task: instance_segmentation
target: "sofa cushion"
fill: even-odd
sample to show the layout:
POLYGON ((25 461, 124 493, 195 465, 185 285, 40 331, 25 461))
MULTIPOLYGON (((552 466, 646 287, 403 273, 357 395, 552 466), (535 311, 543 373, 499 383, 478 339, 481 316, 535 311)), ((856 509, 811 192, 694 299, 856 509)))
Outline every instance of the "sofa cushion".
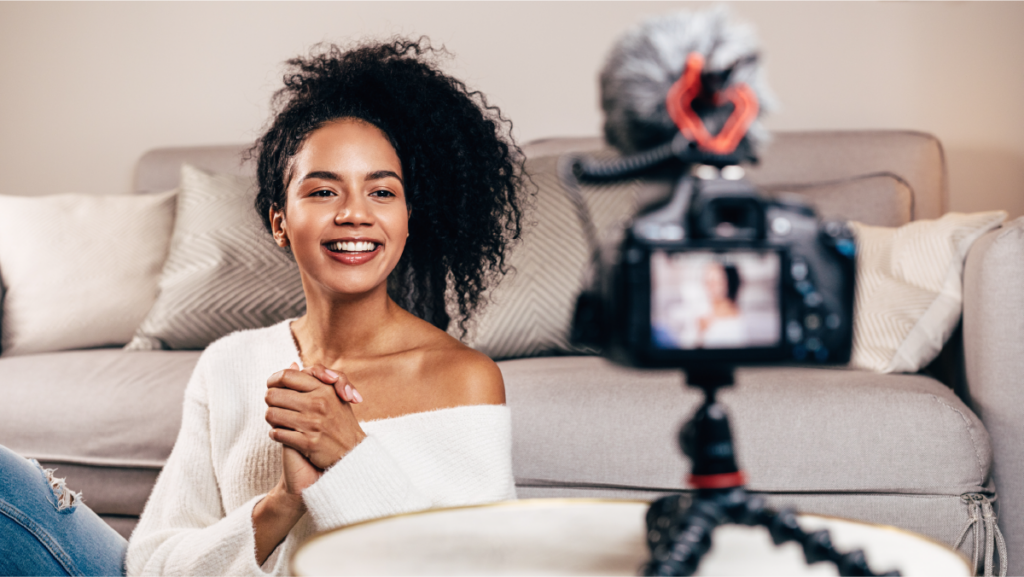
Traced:
MULTIPOLYGON (((753 490, 771 492, 856 492, 954 495, 987 491, 992 457, 988 435, 978 418, 944 385, 924 375, 879 375, 865 371, 820 368, 762 367, 738 369, 736 385, 722 391, 719 398, 729 407, 739 462, 753 490)), ((683 489, 689 466, 677 447, 678 430, 700 403, 700 391, 683 386, 682 373, 674 370, 641 371, 619 367, 597 357, 551 357, 500 362, 513 419, 513 458, 517 484, 522 486, 611 487, 641 490, 667 491, 683 489)))
POLYGON ((175 191, 145 196, 65 194, 38 197, 0 196, 0 272, 5 290, 2 321, 2 347, 4 356, 110 345, 122 345, 127 342, 156 299, 158 278, 167 253, 175 210, 175 191))
POLYGON ((157 474, 169 454, 179 430, 184 389, 200 352, 127 352, 116 349, 95 349, 0 358, 0 443, 26 457, 37 459, 66 477, 70 488, 83 492, 85 501, 99 514, 136 515, 140 513, 157 474))

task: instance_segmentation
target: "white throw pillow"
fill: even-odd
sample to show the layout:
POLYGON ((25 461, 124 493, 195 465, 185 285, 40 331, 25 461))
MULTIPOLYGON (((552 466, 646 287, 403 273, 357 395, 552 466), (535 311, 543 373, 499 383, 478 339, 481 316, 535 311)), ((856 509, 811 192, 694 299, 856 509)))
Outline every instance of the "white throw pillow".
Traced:
POLYGON ((965 257, 975 240, 1004 221, 1007 215, 1003 210, 970 214, 949 213, 936 220, 919 220, 896 228, 871 226, 851 221, 857 244, 857 277, 852 366, 882 372, 917 372, 935 358, 957 325, 962 310, 962 276, 965 257))
POLYGON ((167 254, 174 218, 176 190, 159 194, 135 195, 106 195, 62 194, 42 197, 0 196, 0 276, 4 286, 1 347, 4 356, 121 344, 128 342, 156 299, 159 275, 167 254))
POLYGON ((158 298, 126 349, 131 350, 173 349, 204 349, 209 343, 233 331, 267 326, 305 313, 305 300, 299 271, 290 254, 277 246, 262 224, 254 209, 255 187, 252 179, 228 174, 210 173, 186 164, 182 166, 177 214, 169 254, 160 277, 158 298))

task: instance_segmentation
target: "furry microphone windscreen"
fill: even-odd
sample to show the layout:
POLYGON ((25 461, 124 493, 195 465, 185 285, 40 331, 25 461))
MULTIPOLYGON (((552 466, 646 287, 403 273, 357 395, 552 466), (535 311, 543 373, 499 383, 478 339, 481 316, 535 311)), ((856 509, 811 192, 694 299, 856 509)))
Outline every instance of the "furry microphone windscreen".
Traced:
MULTIPOLYGON (((625 155, 637 153, 664 143, 674 137, 679 131, 666 109, 666 96, 671 86, 681 77, 689 53, 696 52, 705 58, 705 73, 721 72, 733 68, 722 89, 738 83, 746 83, 754 92, 759 102, 759 117, 775 108, 775 101, 765 81, 758 61, 759 49, 752 27, 729 22, 728 13, 723 7, 704 12, 682 12, 651 18, 628 31, 612 49, 600 76, 602 105, 605 115, 604 131, 607 142, 625 155)), ((694 108, 712 135, 720 130, 731 112, 725 107, 708 107, 700 109, 694 108)), ((746 145, 756 150, 769 139, 769 133, 756 119, 745 136, 746 145)))

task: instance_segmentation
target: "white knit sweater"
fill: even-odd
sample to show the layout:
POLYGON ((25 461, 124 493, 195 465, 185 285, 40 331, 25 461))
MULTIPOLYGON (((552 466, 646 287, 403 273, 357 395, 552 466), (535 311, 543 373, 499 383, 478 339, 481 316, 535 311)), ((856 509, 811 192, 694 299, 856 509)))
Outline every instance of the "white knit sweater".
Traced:
POLYGON ((495 405, 465 406, 360 423, 368 436, 302 494, 308 511, 262 567, 256 565, 252 509, 282 477, 281 446, 269 438, 270 426, 264 421, 266 380, 274 372, 300 361, 287 321, 268 328, 234 333, 212 344, 200 358, 186 390, 181 431, 129 543, 126 562, 127 574, 256 575, 285 573, 291 550, 311 533, 367 519, 428 508, 484 503, 516 498, 511 466, 511 429, 509 408, 495 405))

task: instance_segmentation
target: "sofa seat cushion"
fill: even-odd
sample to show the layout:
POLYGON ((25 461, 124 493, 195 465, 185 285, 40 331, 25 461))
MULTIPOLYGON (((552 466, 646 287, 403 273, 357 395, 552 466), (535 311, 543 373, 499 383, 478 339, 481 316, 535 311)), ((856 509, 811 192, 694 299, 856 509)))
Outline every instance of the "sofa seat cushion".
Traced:
MULTIPOLYGON (((757 367, 737 370, 737 385, 723 390, 718 397, 729 409, 739 463, 746 472, 750 489, 767 492, 845 492, 950 495, 990 491, 991 446, 980 420, 944 384, 923 375, 883 375, 842 368, 757 367)), ((615 488, 662 491, 681 490, 690 465, 678 449, 677 432, 701 402, 701 392, 684 386, 680 371, 641 371, 619 367, 600 358, 575 356, 512 360, 500 362, 513 419, 513 464, 518 485, 525 487, 615 488)))
POLYGON ((0 358, 0 443, 26 457, 38 459, 45 466, 57 469, 57 476, 66 477, 69 487, 83 493, 84 501, 99 514, 136 515, 140 513, 157 475, 170 452, 180 427, 184 389, 200 352, 127 352, 116 349, 93 349, 0 358))

